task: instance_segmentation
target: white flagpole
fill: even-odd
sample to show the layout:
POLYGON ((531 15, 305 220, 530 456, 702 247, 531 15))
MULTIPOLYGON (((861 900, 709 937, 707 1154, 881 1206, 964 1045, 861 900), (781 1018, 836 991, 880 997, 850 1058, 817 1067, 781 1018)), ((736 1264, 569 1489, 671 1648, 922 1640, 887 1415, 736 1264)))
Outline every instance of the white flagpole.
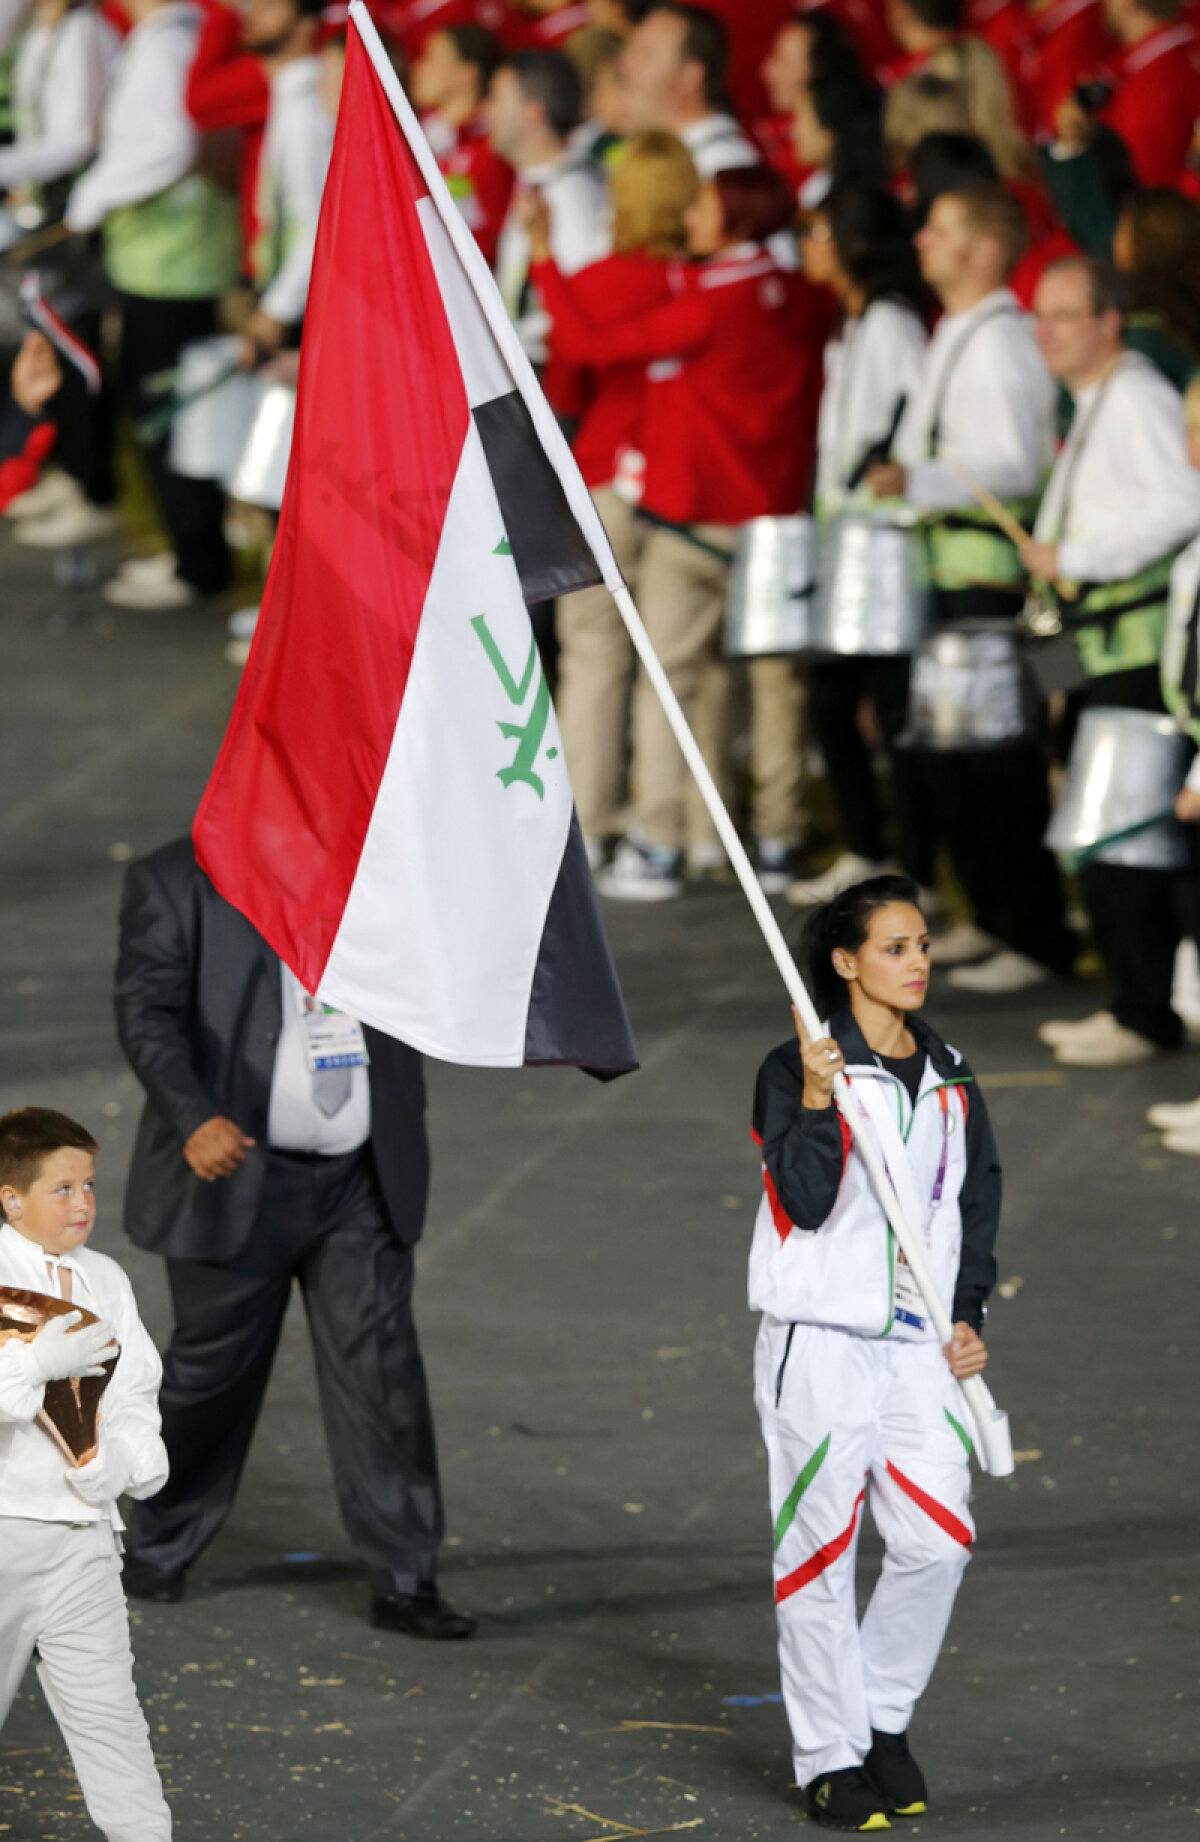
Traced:
MULTIPOLYGON (((350 0, 349 12, 477 296, 478 302, 533 420, 538 435, 557 472, 572 511, 591 548, 710 815, 793 1005, 810 1037, 820 1034, 820 1021, 789 948, 618 567, 602 523, 569 448, 504 309, 493 276, 452 197, 362 0, 350 0)), ((941 1343, 949 1343, 953 1333, 952 1321, 939 1293, 920 1226, 909 1222, 857 1105, 846 1105, 843 1111, 886 1217, 909 1266, 941 1343)), ((1008 1476, 1014 1469, 1007 1417, 998 1409, 981 1375, 958 1384, 982 1468, 995 1477, 1008 1476)), ((835 1084, 844 1100, 851 1094, 850 1082, 840 1073, 835 1084)))

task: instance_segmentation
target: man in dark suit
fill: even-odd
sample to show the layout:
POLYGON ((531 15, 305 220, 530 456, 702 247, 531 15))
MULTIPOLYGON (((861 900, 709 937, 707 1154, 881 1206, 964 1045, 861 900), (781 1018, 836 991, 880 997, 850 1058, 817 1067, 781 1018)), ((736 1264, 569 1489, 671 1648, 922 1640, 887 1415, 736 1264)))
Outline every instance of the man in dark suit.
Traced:
POLYGON ((424 1638, 467 1638, 475 1625, 441 1599, 435 1583, 443 1514, 426 1380, 412 1315, 413 1250, 422 1230, 429 1171, 421 1060, 411 1047, 317 1007, 249 922, 221 898, 195 862, 190 839, 178 839, 129 867, 123 894, 115 999, 120 1042, 147 1095, 126 1192, 126 1229, 136 1246, 165 1255, 175 1318, 160 1397, 171 1479, 155 1499, 134 1506, 127 1535, 126 1585, 134 1595, 172 1601, 182 1594, 186 1570, 219 1529, 232 1506, 271 1368, 294 1278, 303 1292, 314 1349, 323 1416, 342 1519, 369 1572, 372 1623, 424 1638))

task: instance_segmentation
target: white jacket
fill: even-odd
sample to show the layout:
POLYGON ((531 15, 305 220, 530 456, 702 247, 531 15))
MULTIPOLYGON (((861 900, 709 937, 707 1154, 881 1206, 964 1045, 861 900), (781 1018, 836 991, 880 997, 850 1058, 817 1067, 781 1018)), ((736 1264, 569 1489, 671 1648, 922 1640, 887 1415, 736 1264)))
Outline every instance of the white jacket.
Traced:
POLYGON ((900 397, 914 396, 928 336, 916 312, 900 301, 883 298, 871 303, 859 320, 849 320, 825 348, 823 390, 818 421, 817 504, 828 513, 845 497, 845 484, 867 451, 887 435, 900 397))
MULTIPOLYGON (((760 1072, 754 1122, 763 1152, 764 1195, 757 1214, 749 1266, 749 1306, 784 1321, 816 1324, 871 1338, 929 1341, 936 1335, 926 1320, 917 1326, 896 1318, 893 1307, 898 1250, 846 1121, 834 1105, 822 1113, 801 1108, 802 1068, 794 1042, 771 1053, 760 1072)), ((903 1085, 874 1059, 847 1009, 837 1014, 829 1031, 841 1044, 853 1093, 909 1217, 923 1227, 941 1297, 950 1315, 978 1325, 996 1273, 992 1252, 999 1215, 1000 1171, 984 1104, 966 1062, 917 1018, 909 1026, 927 1059, 915 1107, 903 1085)))
MULTIPOLYGON (((122 1350, 101 1402, 98 1454, 87 1466, 72 1471, 34 1417, 43 1404, 44 1385, 35 1375, 28 1344, 15 1337, 0 1344, 0 1515, 47 1521, 78 1523, 108 1519, 117 1530, 123 1526, 115 1501, 122 1493, 141 1498, 153 1495, 168 1478, 168 1460, 161 1437, 158 1402, 161 1368, 158 1352, 140 1320, 130 1282, 116 1261, 85 1247, 56 1263, 71 1272, 71 1302, 91 1311, 111 1325, 122 1350)), ((43 1250, 6 1223, 0 1226, 0 1285, 58 1296, 43 1250)))
POLYGON ((321 62, 316 56, 302 58, 284 66, 272 77, 268 119, 263 141, 259 175, 260 214, 264 224, 278 223, 284 245, 282 259, 262 295, 259 305, 264 314, 286 326, 302 320, 307 299, 320 207, 332 149, 334 125, 320 98, 321 62))
POLYGON ((13 70, 13 86, 16 141, 0 150, 0 187, 40 184, 68 177, 80 170, 95 153, 105 86, 119 44, 112 26, 87 5, 72 9, 53 28, 35 22, 20 41, 13 70))

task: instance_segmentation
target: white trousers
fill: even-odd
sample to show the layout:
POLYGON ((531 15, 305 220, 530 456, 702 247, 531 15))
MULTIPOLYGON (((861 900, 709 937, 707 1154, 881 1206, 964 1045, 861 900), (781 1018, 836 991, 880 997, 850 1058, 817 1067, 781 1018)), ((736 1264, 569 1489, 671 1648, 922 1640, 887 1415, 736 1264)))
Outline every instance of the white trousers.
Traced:
POLYGON ((767 1452, 775 1550, 774 1577, 783 1694, 792 1735, 796 1780, 802 1787, 821 1773, 858 1765, 871 1747, 871 1730, 904 1733, 938 1657, 975 1531, 970 1517, 968 1447, 953 1379, 938 1345, 875 1340, 764 1316, 755 1350, 755 1391, 767 1452), (855 1563, 862 1506, 869 1492, 872 1516, 886 1547, 882 1573, 860 1627, 855 1609, 855 1563))
POLYGON ((79 1525, 0 1517, 0 1726, 6 1718, 35 1648, 39 1683, 67 1744, 90 1818, 111 1842, 170 1842, 172 1827, 133 1678, 133 1663, 117 1539, 108 1521, 79 1525))

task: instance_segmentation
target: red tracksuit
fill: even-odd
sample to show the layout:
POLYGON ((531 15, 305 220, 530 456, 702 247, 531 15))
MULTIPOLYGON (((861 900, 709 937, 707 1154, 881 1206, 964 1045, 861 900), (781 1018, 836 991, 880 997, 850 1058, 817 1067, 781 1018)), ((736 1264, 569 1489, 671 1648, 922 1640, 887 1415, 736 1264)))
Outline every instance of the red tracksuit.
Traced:
POLYGON ((699 265, 676 265, 668 272, 673 299, 620 326, 604 327, 582 314, 551 265, 536 265, 533 277, 554 318, 556 347, 573 363, 606 365, 642 361, 647 377, 642 447, 645 458, 644 509, 673 523, 740 523, 758 516, 791 514, 803 507, 811 487, 824 344, 830 315, 825 295, 797 275, 782 271, 765 248, 747 243, 699 265))
POLYGON ((448 187, 490 266, 494 266, 499 236, 507 213, 515 177, 512 168, 491 148, 482 116, 477 116, 456 130, 453 146, 437 155, 439 168, 447 180, 448 187))
POLYGON ((1176 182, 1189 146, 1195 121, 1200 112, 1200 51, 1193 26, 1186 21, 1175 21, 1159 28, 1134 47, 1124 50, 1109 68, 1117 89, 1100 119, 1120 136, 1129 152, 1136 176, 1142 186, 1171 186, 1176 182))
POLYGON ((1042 135, 1053 135, 1056 110, 1079 83, 1113 56, 1114 43, 1106 28, 1100 0, 1055 0, 1041 13, 1026 15, 1026 28, 1017 75, 1018 93, 1032 98, 1035 104, 1034 131, 1042 135))

